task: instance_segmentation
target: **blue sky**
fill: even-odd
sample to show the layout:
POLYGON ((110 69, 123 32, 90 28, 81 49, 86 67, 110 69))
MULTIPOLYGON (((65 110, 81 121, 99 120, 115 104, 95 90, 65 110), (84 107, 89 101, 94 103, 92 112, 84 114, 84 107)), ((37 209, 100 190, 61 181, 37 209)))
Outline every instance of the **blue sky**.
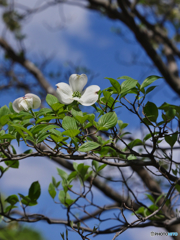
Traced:
MULTIPOLYGON (((110 21, 100 14, 75 7, 64 6, 64 14, 66 20, 61 30, 54 30, 62 20, 58 14, 58 8, 52 8, 37 15, 24 24, 24 31, 27 35, 25 43, 28 53, 28 57, 35 62, 37 56, 42 56, 43 53, 46 56, 55 55, 54 60, 49 65, 47 69, 57 70, 58 66, 63 66, 68 60, 75 64, 79 63, 91 70, 99 75, 89 84, 98 84, 102 89, 110 86, 109 81, 105 77, 117 78, 126 75, 138 80, 141 82, 148 76, 153 74, 160 75, 146 55, 127 28, 118 22, 110 21), (123 36, 124 40, 117 34, 112 31, 112 28, 119 28, 123 36), (135 56, 132 62, 132 52, 135 56)), ((39 159, 30 158, 21 162, 19 171, 14 169, 9 170, 2 179, 0 184, 2 191, 8 194, 22 193, 26 194, 28 188, 33 181, 39 180, 42 187, 42 195, 39 201, 41 203, 31 211, 34 212, 43 210, 54 217, 65 217, 60 208, 53 204, 52 200, 48 194, 47 189, 53 175, 58 178, 55 164, 43 158, 39 159)), ((163 79, 156 82, 159 86, 155 92, 150 94, 148 100, 156 102, 158 106, 166 101, 177 105, 179 100, 176 95, 167 85, 163 79)), ((42 230, 47 240, 61 239, 59 233, 64 231, 65 227, 54 225, 49 225, 45 223, 36 223, 33 227, 42 230)), ((121 239, 145 239, 151 239, 150 234, 150 228, 141 230, 141 235, 139 235, 138 230, 129 230, 121 235, 121 239)), ((136 129, 139 123, 126 111, 120 110, 119 116, 121 120, 130 124, 130 129, 136 129)), ((3 106, 19 96, 20 92, 15 93, 12 90, 8 96, 1 95, 0 99, 3 106)), ((100 194, 96 196, 99 201, 109 202, 100 194)), ((74 235, 74 233, 70 233, 70 240, 75 239, 79 240, 78 235, 74 235)), ((7 39, 17 48, 12 38, 7 34, 7 39)), ((105 238, 104 236, 99 236, 94 239, 100 240, 105 238)), ((37 1, 26 1, 29 5, 33 4, 37 1)), ((111 239, 112 235, 108 235, 106 239, 111 239)), ((24 2, 22 0, 14 2, 24 2)), ((62 81, 68 81, 68 78, 62 81)), ((53 87, 56 84, 52 82, 53 87)), ((88 111, 88 109, 83 110, 88 111)))

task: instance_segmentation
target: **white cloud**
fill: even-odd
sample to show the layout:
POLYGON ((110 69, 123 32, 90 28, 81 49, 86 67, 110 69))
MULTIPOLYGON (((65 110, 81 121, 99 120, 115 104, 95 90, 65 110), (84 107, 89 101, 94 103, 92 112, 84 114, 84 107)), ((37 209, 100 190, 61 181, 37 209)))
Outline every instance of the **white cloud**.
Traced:
MULTIPOLYGON (((71 59, 72 60, 76 60, 83 57, 83 51, 75 49, 73 45, 69 41, 70 37, 75 39, 88 40, 91 38, 91 34, 89 30, 89 23, 88 12, 82 8, 66 5, 60 4, 53 7, 50 7, 46 10, 36 14, 29 18, 29 22, 25 22, 23 30, 27 35, 26 44, 28 50, 35 52, 43 52, 47 54, 55 53, 57 58, 63 60, 71 59)), ((34 7, 35 1, 34 0, 30 7, 34 7)), ((25 1, 19 0, 18 3, 22 3, 25 1)))
MULTIPOLYGON (((90 21, 89 16, 89 12, 86 10, 76 6, 67 5, 63 4, 60 4, 55 6, 49 7, 45 10, 41 12, 34 14, 27 19, 23 24, 23 34, 26 34, 25 45, 29 53, 43 53, 48 56, 54 53, 56 58, 64 61, 67 60, 76 61, 80 59, 85 59, 85 57, 82 49, 78 49, 74 47, 73 40, 79 39, 83 41, 91 41, 92 35, 89 26, 90 21)), ((33 0, 29 1, 19 0, 15 0, 15 4, 17 4, 19 11, 23 11, 20 5, 28 6, 31 9, 42 5, 48 1, 41 1, 33 0)), ((11 34, 6 31, 5 37, 12 45, 16 49, 18 48, 11 34)), ((4 30, 4 25, 1 20, 0 24, 0 28, 4 30)), ((3 12, 0 8, 0 15, 3 12)))

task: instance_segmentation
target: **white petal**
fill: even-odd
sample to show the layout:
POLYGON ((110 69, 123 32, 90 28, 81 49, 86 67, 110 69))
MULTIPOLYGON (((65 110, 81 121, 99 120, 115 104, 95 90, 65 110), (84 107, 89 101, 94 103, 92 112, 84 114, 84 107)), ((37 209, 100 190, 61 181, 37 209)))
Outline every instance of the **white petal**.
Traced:
POLYGON ((72 74, 69 79, 69 83, 71 88, 72 88, 73 92, 79 91, 81 93, 85 85, 86 85, 88 80, 86 75, 84 74, 79 75, 77 74, 72 74))
POLYGON ((25 99, 25 98, 22 100, 21 101, 19 104, 19 108, 23 108, 24 111, 28 111, 31 107, 32 109, 33 100, 31 99, 25 99))
POLYGON ((35 109, 39 108, 41 104, 41 100, 37 95, 30 93, 29 93, 25 95, 25 98, 28 99, 32 99, 33 101, 32 102, 32 106, 29 105, 29 107, 33 107, 31 108, 35 109))
POLYGON ((80 103, 85 106, 90 106, 94 104, 98 99, 98 95, 97 93, 100 89, 100 87, 96 85, 92 85, 88 87, 83 91, 82 97, 79 100, 80 103))
POLYGON ((14 110, 14 111, 18 113, 23 110, 23 107, 21 106, 19 106, 19 104, 23 99, 23 97, 19 97, 21 98, 17 98, 13 103, 12 106, 14 110))
POLYGON ((61 82, 63 83, 59 83, 55 85, 57 86, 56 94, 59 101, 64 104, 69 104, 73 102, 72 96, 73 94, 72 90, 68 84, 61 82))

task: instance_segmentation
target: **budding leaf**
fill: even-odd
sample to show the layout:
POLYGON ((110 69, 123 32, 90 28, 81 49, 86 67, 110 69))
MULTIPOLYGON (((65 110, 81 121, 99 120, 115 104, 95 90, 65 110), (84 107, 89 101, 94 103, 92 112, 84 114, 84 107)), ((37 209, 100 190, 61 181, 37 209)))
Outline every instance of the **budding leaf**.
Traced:
POLYGON ((54 199, 56 195, 56 191, 54 186, 51 182, 49 185, 48 191, 51 197, 54 199))

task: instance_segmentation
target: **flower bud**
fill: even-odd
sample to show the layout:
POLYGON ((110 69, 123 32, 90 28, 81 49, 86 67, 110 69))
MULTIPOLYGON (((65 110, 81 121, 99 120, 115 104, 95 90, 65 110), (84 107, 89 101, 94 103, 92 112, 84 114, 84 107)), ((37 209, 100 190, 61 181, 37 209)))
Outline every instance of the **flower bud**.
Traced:
POLYGON ((27 94, 23 97, 18 98, 14 101, 12 105, 15 112, 19 113, 19 112, 24 110, 25 111, 29 111, 31 109, 35 109, 39 108, 41 104, 41 100, 40 99, 37 95, 30 93, 27 94))

